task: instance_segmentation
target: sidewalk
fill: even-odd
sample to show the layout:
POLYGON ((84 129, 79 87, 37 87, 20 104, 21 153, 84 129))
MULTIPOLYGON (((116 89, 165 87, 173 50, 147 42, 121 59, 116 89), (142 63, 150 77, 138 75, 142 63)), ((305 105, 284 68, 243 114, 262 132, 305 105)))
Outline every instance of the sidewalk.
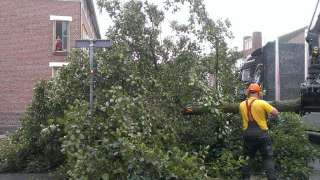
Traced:
POLYGON ((14 174, 0 174, 0 180, 52 180, 54 179, 47 174, 26 174, 20 173, 16 173, 14 174))

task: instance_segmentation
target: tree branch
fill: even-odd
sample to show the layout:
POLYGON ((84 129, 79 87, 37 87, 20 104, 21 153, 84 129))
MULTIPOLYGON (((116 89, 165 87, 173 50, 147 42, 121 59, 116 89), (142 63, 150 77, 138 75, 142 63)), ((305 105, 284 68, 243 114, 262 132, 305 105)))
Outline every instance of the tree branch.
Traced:
MULTIPOLYGON (((209 113, 213 113, 215 109, 219 110, 226 113, 232 113, 236 114, 239 113, 239 103, 227 103, 214 107, 207 107, 195 105, 189 105, 183 108, 182 113, 185 115, 199 115, 209 113)), ((281 112, 292 112, 299 113, 300 107, 300 98, 297 98, 297 99, 281 101, 273 101, 269 103, 276 108, 281 112)))

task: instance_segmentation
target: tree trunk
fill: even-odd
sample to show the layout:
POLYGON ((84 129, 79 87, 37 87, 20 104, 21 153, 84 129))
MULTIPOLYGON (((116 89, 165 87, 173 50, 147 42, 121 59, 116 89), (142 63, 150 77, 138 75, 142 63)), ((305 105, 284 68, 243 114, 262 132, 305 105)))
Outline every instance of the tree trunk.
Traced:
MULTIPOLYGON (((233 114, 239 113, 239 103, 227 103, 216 107, 206 107, 194 105, 186 106, 182 111, 183 114, 186 115, 199 115, 207 113, 212 113, 216 109, 220 110, 226 113, 235 113, 233 114)), ((295 99, 282 101, 275 101, 269 102, 270 104, 276 108, 281 112, 292 112, 299 113, 300 107, 300 98, 295 99)))

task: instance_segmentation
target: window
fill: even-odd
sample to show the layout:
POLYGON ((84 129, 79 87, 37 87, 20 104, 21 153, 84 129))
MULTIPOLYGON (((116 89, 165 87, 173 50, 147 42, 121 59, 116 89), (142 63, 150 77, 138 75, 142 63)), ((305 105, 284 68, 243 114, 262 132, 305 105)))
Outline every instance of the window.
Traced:
POLYGON ((70 16, 64 16, 50 15, 49 19, 53 22, 53 35, 52 48, 54 53, 56 53, 61 54, 58 52, 63 52, 62 55, 65 55, 65 52, 69 51, 70 47, 70 22, 72 21, 72 17, 70 16))
POLYGON ((69 28, 69 21, 54 21, 54 44, 53 48, 55 52, 61 51, 65 51, 65 52, 69 50, 70 35, 69 28))
POLYGON ((214 87, 216 81, 215 76, 214 74, 209 73, 208 72, 205 76, 206 79, 208 84, 210 87, 214 87))
POLYGON ((245 50, 248 50, 252 48, 252 39, 250 38, 251 39, 247 39, 243 42, 245 43, 245 48, 244 46, 245 50))
POLYGON ((241 80, 245 82, 249 82, 251 80, 250 73, 250 69, 243 69, 242 71, 242 75, 241 80))
POLYGON ((53 68, 52 69, 52 77, 56 77, 58 74, 61 68, 68 65, 70 63, 66 62, 49 62, 49 67, 53 68))

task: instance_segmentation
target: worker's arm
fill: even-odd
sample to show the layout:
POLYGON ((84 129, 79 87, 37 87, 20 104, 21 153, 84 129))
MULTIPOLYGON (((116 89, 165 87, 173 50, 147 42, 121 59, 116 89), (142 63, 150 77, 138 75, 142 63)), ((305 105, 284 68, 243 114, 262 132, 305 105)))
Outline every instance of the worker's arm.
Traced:
POLYGON ((272 117, 277 118, 279 114, 279 111, 275 108, 273 106, 273 108, 270 114, 271 114, 272 117))
POLYGON ((271 118, 274 119, 272 118, 277 118, 279 114, 279 112, 276 108, 272 106, 268 103, 264 101, 263 102, 264 108, 266 111, 268 115, 270 115, 271 118))

